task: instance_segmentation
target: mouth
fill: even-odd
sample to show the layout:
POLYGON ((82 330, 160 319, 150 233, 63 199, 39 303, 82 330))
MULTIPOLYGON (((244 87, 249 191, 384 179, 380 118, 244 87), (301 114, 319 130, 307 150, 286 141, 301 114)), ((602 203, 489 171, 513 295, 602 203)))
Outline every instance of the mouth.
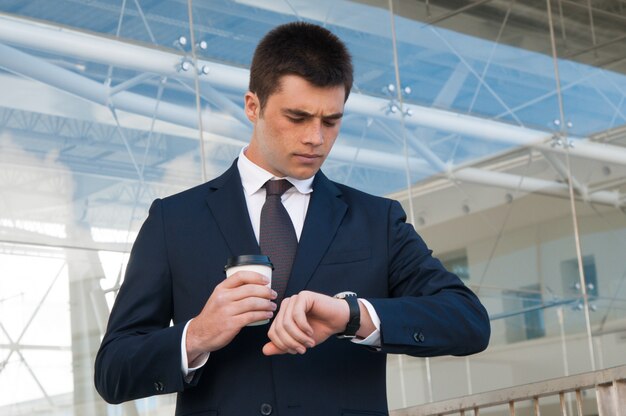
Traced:
POLYGON ((294 154, 294 156, 298 158, 298 159, 312 161, 316 160, 322 157, 323 156, 316 154, 312 154, 302 153, 300 154, 294 154))

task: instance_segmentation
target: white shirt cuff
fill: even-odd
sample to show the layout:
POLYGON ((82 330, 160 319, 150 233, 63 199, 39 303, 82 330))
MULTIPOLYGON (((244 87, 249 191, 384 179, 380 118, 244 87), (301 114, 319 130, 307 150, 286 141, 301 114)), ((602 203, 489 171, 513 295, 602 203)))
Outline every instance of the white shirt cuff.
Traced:
POLYGON ((197 366, 190 368, 188 367, 188 363, 186 347, 186 338, 188 327, 191 321, 190 319, 185 326, 182 334, 181 345, 181 368, 184 378, 186 382, 190 382, 193 377, 195 371, 200 368, 204 366, 208 360, 210 353, 205 353, 198 358, 199 362, 197 366))
POLYGON ((363 339, 359 339, 355 338, 351 340, 354 343, 362 345, 377 347, 381 347, 380 324, 380 319, 375 310, 372 304, 368 301, 364 299, 359 298, 358 301, 362 303, 366 308, 374 325, 376 328, 368 337, 363 339))

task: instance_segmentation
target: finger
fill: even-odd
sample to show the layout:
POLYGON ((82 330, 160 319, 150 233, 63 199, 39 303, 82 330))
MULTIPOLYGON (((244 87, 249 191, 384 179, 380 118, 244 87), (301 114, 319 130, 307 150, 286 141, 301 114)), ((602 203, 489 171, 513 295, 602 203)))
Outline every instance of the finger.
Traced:
POLYGON ((288 315, 288 319, 286 321, 285 329, 293 340, 306 348, 314 346, 313 334, 313 330, 308 322, 307 316, 306 314, 309 308, 307 304, 308 300, 305 296, 296 295, 292 300, 287 311, 288 315))
POLYGON ((238 301, 249 298, 262 299, 269 301, 275 299, 276 295, 274 291, 267 287, 258 285, 246 285, 232 289, 228 289, 218 286, 213 292, 207 301, 204 310, 208 313, 218 313, 220 314, 227 313, 231 315, 242 312, 244 310, 233 305, 238 301))
POLYGON ((306 296, 300 295, 295 303, 292 311, 292 315, 294 322, 300 330, 304 332, 307 336, 312 337, 314 332, 313 329, 309 323, 307 316, 307 314, 311 308, 310 304, 314 301, 306 296))
POLYGON ((269 287, 263 285, 253 284, 246 284, 231 289, 227 289, 228 293, 228 298, 233 301, 241 300, 247 298, 261 298, 269 300, 275 300, 277 296, 277 293, 269 287))
POLYGON ((268 342, 263 346, 262 350, 263 354, 267 356, 284 354, 287 352, 283 350, 278 348, 274 343, 270 342, 268 342))
POLYGON ((287 316, 287 311, 291 302, 290 298, 285 298, 281 304, 281 308, 278 313, 268 332, 268 336, 274 345, 285 353, 295 354, 298 353, 304 353, 305 349, 301 346, 299 350, 290 346, 293 342, 284 327, 287 316))
POLYGON ((245 284, 266 285, 270 284, 270 278, 262 274, 250 271, 240 271, 233 274, 222 282, 220 284, 227 288, 234 288, 245 284))
POLYGON ((273 317, 273 312, 269 311, 250 311, 252 312, 247 312, 237 315, 232 318, 236 320, 238 326, 241 328, 255 322, 264 321, 273 317))
POLYGON ((243 313, 256 311, 267 312, 272 312, 276 311, 277 307, 275 303, 268 299, 261 298, 255 297, 249 297, 233 302, 230 306, 230 313, 233 315, 238 315, 243 313))
POLYGON ((301 301, 297 295, 294 295, 286 305, 285 304, 281 305, 281 311, 283 314, 279 323, 277 334, 282 344, 290 351, 295 351, 298 353, 303 354, 312 341, 298 326, 293 319, 295 311, 301 301))

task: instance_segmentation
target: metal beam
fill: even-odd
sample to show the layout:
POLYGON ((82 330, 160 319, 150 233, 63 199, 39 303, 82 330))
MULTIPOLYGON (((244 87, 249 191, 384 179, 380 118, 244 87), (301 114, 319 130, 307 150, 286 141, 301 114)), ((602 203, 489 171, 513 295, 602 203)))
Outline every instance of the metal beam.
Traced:
MULTIPOLYGON (((74 407, 81 410, 79 414, 99 415, 103 416, 107 414, 106 403, 99 399, 93 387, 93 361, 99 346, 101 339, 99 316, 93 310, 98 307, 108 310, 105 299, 100 286, 100 279, 104 279, 104 272, 98 254, 92 251, 74 250, 66 250, 66 255, 69 281, 70 315, 72 342, 72 372, 74 384, 74 407), (95 292, 101 296, 91 296, 95 292)), ((89 225, 77 220, 67 224, 69 241, 85 241, 93 244, 89 225)))
MULTIPOLYGON (((0 44, 0 65, 10 71, 39 81, 88 100, 106 106, 112 106, 117 109, 151 117, 156 113, 157 119, 196 129, 198 122, 195 110, 163 101, 159 102, 158 109, 154 99, 125 91, 121 91, 111 97, 109 87, 68 70, 62 68, 8 46, 0 44)), ((203 114, 204 121, 210 127, 210 131, 233 139, 225 139, 226 144, 244 145, 246 137, 242 136, 239 124, 231 119, 213 114, 203 114)))
MULTIPOLYGON (((29 48, 150 73, 192 80, 194 76, 192 71, 178 71, 183 55, 155 47, 149 47, 108 37, 37 22, 0 13, 0 41, 29 48)), ((556 153, 564 153, 562 148, 550 146, 551 133, 517 126, 497 121, 417 105, 405 104, 405 110, 411 110, 413 116, 405 117, 404 121, 407 126, 431 128, 465 135, 481 139, 535 148, 556 153)), ((225 65, 205 60, 198 60, 197 67, 207 66, 211 68, 209 76, 201 76, 201 81, 232 89, 246 91, 249 70, 225 65)), ((626 149, 616 146, 608 146, 580 139, 575 141, 575 146, 569 150, 570 155, 617 164, 626 164, 626 149)), ((353 92, 346 105, 346 111, 398 121, 403 117, 399 114, 384 114, 388 103, 383 99, 353 92)), ((233 129, 234 123, 229 121, 229 126, 220 125, 219 121, 213 121, 216 129, 226 129, 222 132, 229 137, 240 137, 241 130, 233 129)), ((189 119, 185 125, 197 126, 195 113, 186 111, 185 118, 189 119)), ((102 103, 107 103, 107 91, 99 90, 96 98, 102 103)), ((132 102, 140 100, 146 97, 138 97, 132 102)))
POLYGON ((434 25, 443 21, 449 18, 468 11, 478 6, 482 5, 491 1, 492 0, 478 0, 478 1, 471 3, 459 8, 445 13, 441 15, 434 16, 434 17, 429 19, 424 23, 427 25, 434 25))
MULTIPOLYGON (((113 105, 116 109, 152 117, 156 108, 154 99, 125 91, 121 91, 113 96, 109 96, 109 89, 104 85, 5 45, 0 44, 0 66, 18 74, 44 83, 101 105, 113 105)), ((365 149, 358 149, 345 145, 337 144, 330 155, 333 159, 352 163, 358 151, 356 163, 368 165, 379 169, 394 170, 404 169, 404 157, 400 155, 365 149)), ((203 113, 203 125, 209 127, 209 132, 214 134, 211 139, 221 144, 243 147, 248 143, 249 130, 241 128, 242 124, 235 119, 214 113, 203 113)), ((191 128, 197 128, 197 121, 195 109, 161 101, 158 107, 156 118, 165 121, 191 128)), ((423 160, 416 158, 410 158, 411 170, 420 173, 432 173, 423 160)))
MULTIPOLYGON (((564 183, 500 172, 483 170, 474 168, 464 168, 454 172, 451 178, 466 182, 512 190, 519 190, 525 192, 538 193, 564 197, 568 197, 568 185, 564 183)), ((619 192, 605 191, 599 191, 580 196, 585 201, 615 206, 615 207, 624 205, 619 192)))
MULTIPOLYGON (((107 98, 108 90, 106 86, 7 46, 0 44, 0 65, 10 68, 14 71, 73 93, 91 101, 106 105, 108 100, 114 101, 116 108, 150 116, 155 108, 153 99, 122 91, 112 97, 107 98)), ((514 189, 518 186, 512 184, 525 183, 523 190, 530 192, 540 192, 561 195, 563 184, 537 179, 519 177, 515 175, 467 168, 455 171, 454 178, 465 181, 514 189)), ((402 155, 382 154, 381 152, 338 145, 333 149, 332 158, 352 162, 356 159, 361 163, 387 169, 401 169, 405 164, 402 155)), ((197 123, 195 117, 188 117, 193 111, 173 104, 160 102, 158 117, 193 128, 197 123), (163 108, 169 110, 162 112, 163 108)), ((412 168, 433 174, 447 166, 424 146, 417 146, 426 161, 412 157, 408 165, 412 168), (428 168, 428 163, 435 168, 428 168)), ((619 193, 600 191, 587 196, 584 200, 617 206, 621 204, 619 193)), ((586 146, 597 153, 605 146, 620 150, 611 150, 612 154, 621 151, 626 154, 626 149, 613 146, 587 143, 586 146)), ((218 125, 219 130, 228 130, 231 134, 235 129, 230 126, 239 124, 234 119, 222 125, 213 122, 212 128, 218 125)), ((478 128, 477 120, 458 114, 457 117, 471 124, 471 128, 478 128)), ((361 102, 376 100, 372 97, 362 96, 361 102)), ((243 146, 245 142, 231 139, 234 145, 243 146)), ((522 141, 521 133, 517 131, 517 140, 522 141)), ((453 171, 455 167, 451 166, 446 169, 448 173, 453 171)), ((626 163, 626 156, 619 162, 626 163)), ((546 144, 548 149, 556 149, 546 144)), ((484 131, 485 125, 480 128, 484 131)))

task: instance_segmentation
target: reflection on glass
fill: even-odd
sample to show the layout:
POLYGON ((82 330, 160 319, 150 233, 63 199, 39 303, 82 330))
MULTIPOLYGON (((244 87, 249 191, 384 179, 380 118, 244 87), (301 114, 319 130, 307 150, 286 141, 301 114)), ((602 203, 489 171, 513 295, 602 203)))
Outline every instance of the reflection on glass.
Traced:
POLYGON ((346 41, 355 58, 356 84, 347 105, 341 136, 324 169, 331 178, 366 191, 399 199, 417 228, 442 261, 479 294, 492 316, 492 347, 480 357, 431 359, 430 378, 423 359, 389 359, 389 396, 391 409, 436 400, 590 370, 579 268, 568 186, 573 185, 595 356, 598 369, 623 364, 622 351, 626 305, 625 218, 626 166, 626 37, 623 10, 608 2, 551 2, 564 116, 561 121, 545 4, 514 1, 475 2, 461 8, 449 1, 394 2, 394 34, 388 1, 214 1, 193 3, 195 45, 191 45, 186 2, 29 1, 3 3, 0 18, 0 265, 0 389, 0 414, 51 412, 84 414, 172 412, 172 398, 152 398, 108 411, 91 387, 92 356, 123 275, 129 249, 152 201, 201 182, 203 164, 209 179, 225 169, 250 137, 242 105, 251 54, 260 36, 279 23, 299 19, 322 23, 346 41), (198 109, 203 122, 204 155, 198 139, 198 109), (19 27, 28 29, 20 40, 10 36, 19 27), (196 47, 197 63, 191 58, 191 46, 196 47))

